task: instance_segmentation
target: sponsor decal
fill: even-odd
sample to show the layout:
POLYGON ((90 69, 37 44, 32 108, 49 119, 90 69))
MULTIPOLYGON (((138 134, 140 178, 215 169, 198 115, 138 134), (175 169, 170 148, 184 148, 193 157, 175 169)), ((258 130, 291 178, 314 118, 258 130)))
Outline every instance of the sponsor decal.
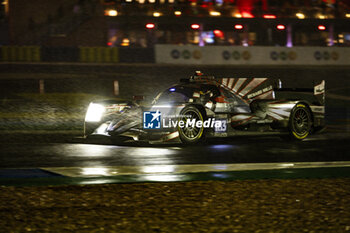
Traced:
POLYGON ((323 94, 325 90, 325 81, 323 80, 320 84, 315 86, 314 89, 314 95, 316 95, 323 94))
POLYGON ((198 50, 194 50, 193 53, 193 58, 196 59, 200 59, 202 57, 202 53, 198 50))
POLYGON ((175 59, 176 59, 180 58, 180 54, 181 55, 179 51, 176 49, 175 49, 171 51, 171 57, 175 59))
POLYGON ((245 60, 249 60, 251 57, 251 55, 249 51, 243 51, 242 56, 243 59, 245 60))
POLYGON ((277 60, 279 56, 277 52, 274 51, 270 53, 270 56, 272 60, 277 60))
POLYGON ((314 56, 316 60, 320 60, 322 57, 322 55, 320 51, 316 51, 314 54, 314 56))
POLYGON ((312 112, 317 113, 325 113, 325 107, 323 106, 310 106, 310 107, 312 111, 312 112))
POLYGON ((287 55, 286 52, 282 51, 280 54, 280 58, 283 60, 286 60, 287 59, 287 55))
POLYGON ((222 56, 224 60, 228 60, 232 58, 235 60, 240 60, 242 58, 244 60, 249 60, 252 56, 250 52, 248 51, 242 51, 240 54, 240 52, 235 50, 235 51, 231 52, 233 53, 231 55, 230 52, 226 50, 225 49, 222 53, 222 56))
POLYGON ((170 52, 170 56, 174 59, 178 59, 182 58, 187 60, 192 58, 198 60, 202 58, 202 54, 200 50, 194 50, 192 53, 191 51, 186 49, 182 51, 180 51, 176 49, 175 49, 170 52))
POLYGON ((292 51, 288 53, 288 57, 290 60, 294 60, 298 57, 297 56, 296 52, 292 51))
POLYGON ((241 56, 241 55, 238 51, 234 51, 232 54, 232 56, 235 60, 239 60, 241 56))
POLYGON ((339 54, 336 52, 331 52, 331 58, 334 60, 338 60, 339 58, 339 54))
POLYGON ((143 128, 146 129, 160 129, 161 127, 161 114, 159 110, 155 111, 145 111, 143 114, 143 128))
POLYGON ((229 52, 225 50, 226 51, 223 51, 222 55, 224 59, 225 60, 229 60, 230 58, 230 53, 229 52))
POLYGON ((247 96, 248 99, 250 99, 260 95, 273 89, 273 86, 271 85, 269 86, 264 88, 252 93, 248 95, 247 96))
POLYGON ((147 111, 143 112, 143 129, 150 129, 173 128, 195 128, 193 127, 202 128, 209 128, 220 129, 226 131, 226 125, 226 121, 222 120, 223 119, 217 120, 214 118, 209 118, 205 120, 199 120, 191 118, 191 116, 166 116, 162 117, 162 113, 159 110, 155 111, 147 111), (185 120, 178 120, 180 119, 187 119, 185 120))
POLYGON ((191 52, 188 50, 184 50, 182 53, 183 58, 186 59, 190 59, 191 55, 191 52))
POLYGON ((338 53, 334 51, 330 52, 326 51, 316 51, 314 54, 314 58, 317 60, 322 60, 322 59, 327 61, 331 59, 333 60, 337 60, 339 59, 339 55, 338 53))
POLYGON ((323 54, 323 56, 325 60, 329 60, 330 56, 329 52, 327 51, 326 50, 323 54))
POLYGON ((297 53, 295 51, 285 52, 287 51, 282 51, 278 53, 279 52, 273 51, 270 53, 270 57, 271 59, 276 61, 276 60, 280 59, 284 61, 287 60, 295 60, 297 57, 297 53))

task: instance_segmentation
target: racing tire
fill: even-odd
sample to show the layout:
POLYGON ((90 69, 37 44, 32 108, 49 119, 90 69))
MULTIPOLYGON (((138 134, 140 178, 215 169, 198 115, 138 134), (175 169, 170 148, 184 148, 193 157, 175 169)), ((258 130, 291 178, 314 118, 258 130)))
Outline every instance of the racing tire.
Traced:
POLYGON ((196 127, 196 124, 193 128, 192 126, 186 127, 186 121, 196 119, 196 123, 200 119, 203 123, 207 118, 205 110, 192 105, 188 105, 190 106, 186 106, 180 113, 180 116, 179 121, 182 121, 181 120, 185 122, 185 126, 183 127, 178 126, 179 137, 183 143, 188 145, 195 144, 199 143, 204 141, 205 137, 205 130, 204 126, 200 127, 196 127))
POLYGON ((309 109, 305 104, 299 103, 292 110, 290 115, 289 124, 289 137, 290 139, 300 141, 304 139, 311 133, 312 129, 312 117, 311 113, 309 109))

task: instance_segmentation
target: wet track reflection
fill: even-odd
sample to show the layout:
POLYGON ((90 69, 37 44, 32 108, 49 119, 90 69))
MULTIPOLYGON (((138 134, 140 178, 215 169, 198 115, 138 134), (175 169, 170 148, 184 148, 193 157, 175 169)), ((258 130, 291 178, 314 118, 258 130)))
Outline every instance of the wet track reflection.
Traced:
MULTIPOLYGON (((233 138, 210 141, 206 145, 188 146, 177 145, 153 146, 125 146, 70 143, 4 143, 0 144, 1 157, 0 158, 0 168, 26 168, 49 167, 84 167, 129 166, 169 165, 190 164, 219 164, 252 163, 295 162, 345 161, 350 161, 350 154, 348 153, 350 146, 350 138, 348 134, 332 134, 328 133, 312 137, 308 140, 301 142, 292 142, 284 141, 278 137, 258 138, 233 138)), ((171 166, 166 166, 159 169, 166 169, 162 172, 171 172, 171 166)), ((84 171, 85 173, 104 172, 91 169, 84 171)))

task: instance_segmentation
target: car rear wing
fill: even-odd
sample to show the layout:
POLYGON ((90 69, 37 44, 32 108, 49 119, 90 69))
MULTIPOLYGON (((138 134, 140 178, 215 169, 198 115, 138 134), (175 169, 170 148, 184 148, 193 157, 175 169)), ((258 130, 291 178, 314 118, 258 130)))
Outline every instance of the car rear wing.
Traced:
POLYGON ((325 80, 322 80, 319 84, 315 84, 313 88, 276 88, 274 89, 274 93, 275 99, 299 99, 306 100, 311 103, 313 104, 320 105, 325 105, 325 80))
POLYGON ((322 105, 325 105, 325 80, 322 80, 320 84, 314 86, 314 94, 319 101, 322 105))

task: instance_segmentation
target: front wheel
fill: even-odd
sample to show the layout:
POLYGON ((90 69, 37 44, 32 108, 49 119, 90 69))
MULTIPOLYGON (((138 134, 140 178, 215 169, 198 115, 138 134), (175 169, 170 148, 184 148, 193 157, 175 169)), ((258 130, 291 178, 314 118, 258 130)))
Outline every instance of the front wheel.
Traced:
POLYGON ((290 137, 295 140, 302 140, 306 138, 311 132, 312 126, 312 119, 310 111, 304 104, 297 104, 292 110, 289 121, 289 125, 290 137))
POLYGON ((190 105, 191 106, 187 106, 180 112, 180 116, 179 120, 184 122, 184 127, 178 127, 178 130, 181 141, 186 144, 194 144, 199 143, 199 142, 204 140, 205 136, 205 130, 203 125, 202 123, 200 128, 200 124, 196 124, 199 120, 203 123, 206 119, 206 114, 204 110, 200 110, 200 109, 194 106, 190 105))

